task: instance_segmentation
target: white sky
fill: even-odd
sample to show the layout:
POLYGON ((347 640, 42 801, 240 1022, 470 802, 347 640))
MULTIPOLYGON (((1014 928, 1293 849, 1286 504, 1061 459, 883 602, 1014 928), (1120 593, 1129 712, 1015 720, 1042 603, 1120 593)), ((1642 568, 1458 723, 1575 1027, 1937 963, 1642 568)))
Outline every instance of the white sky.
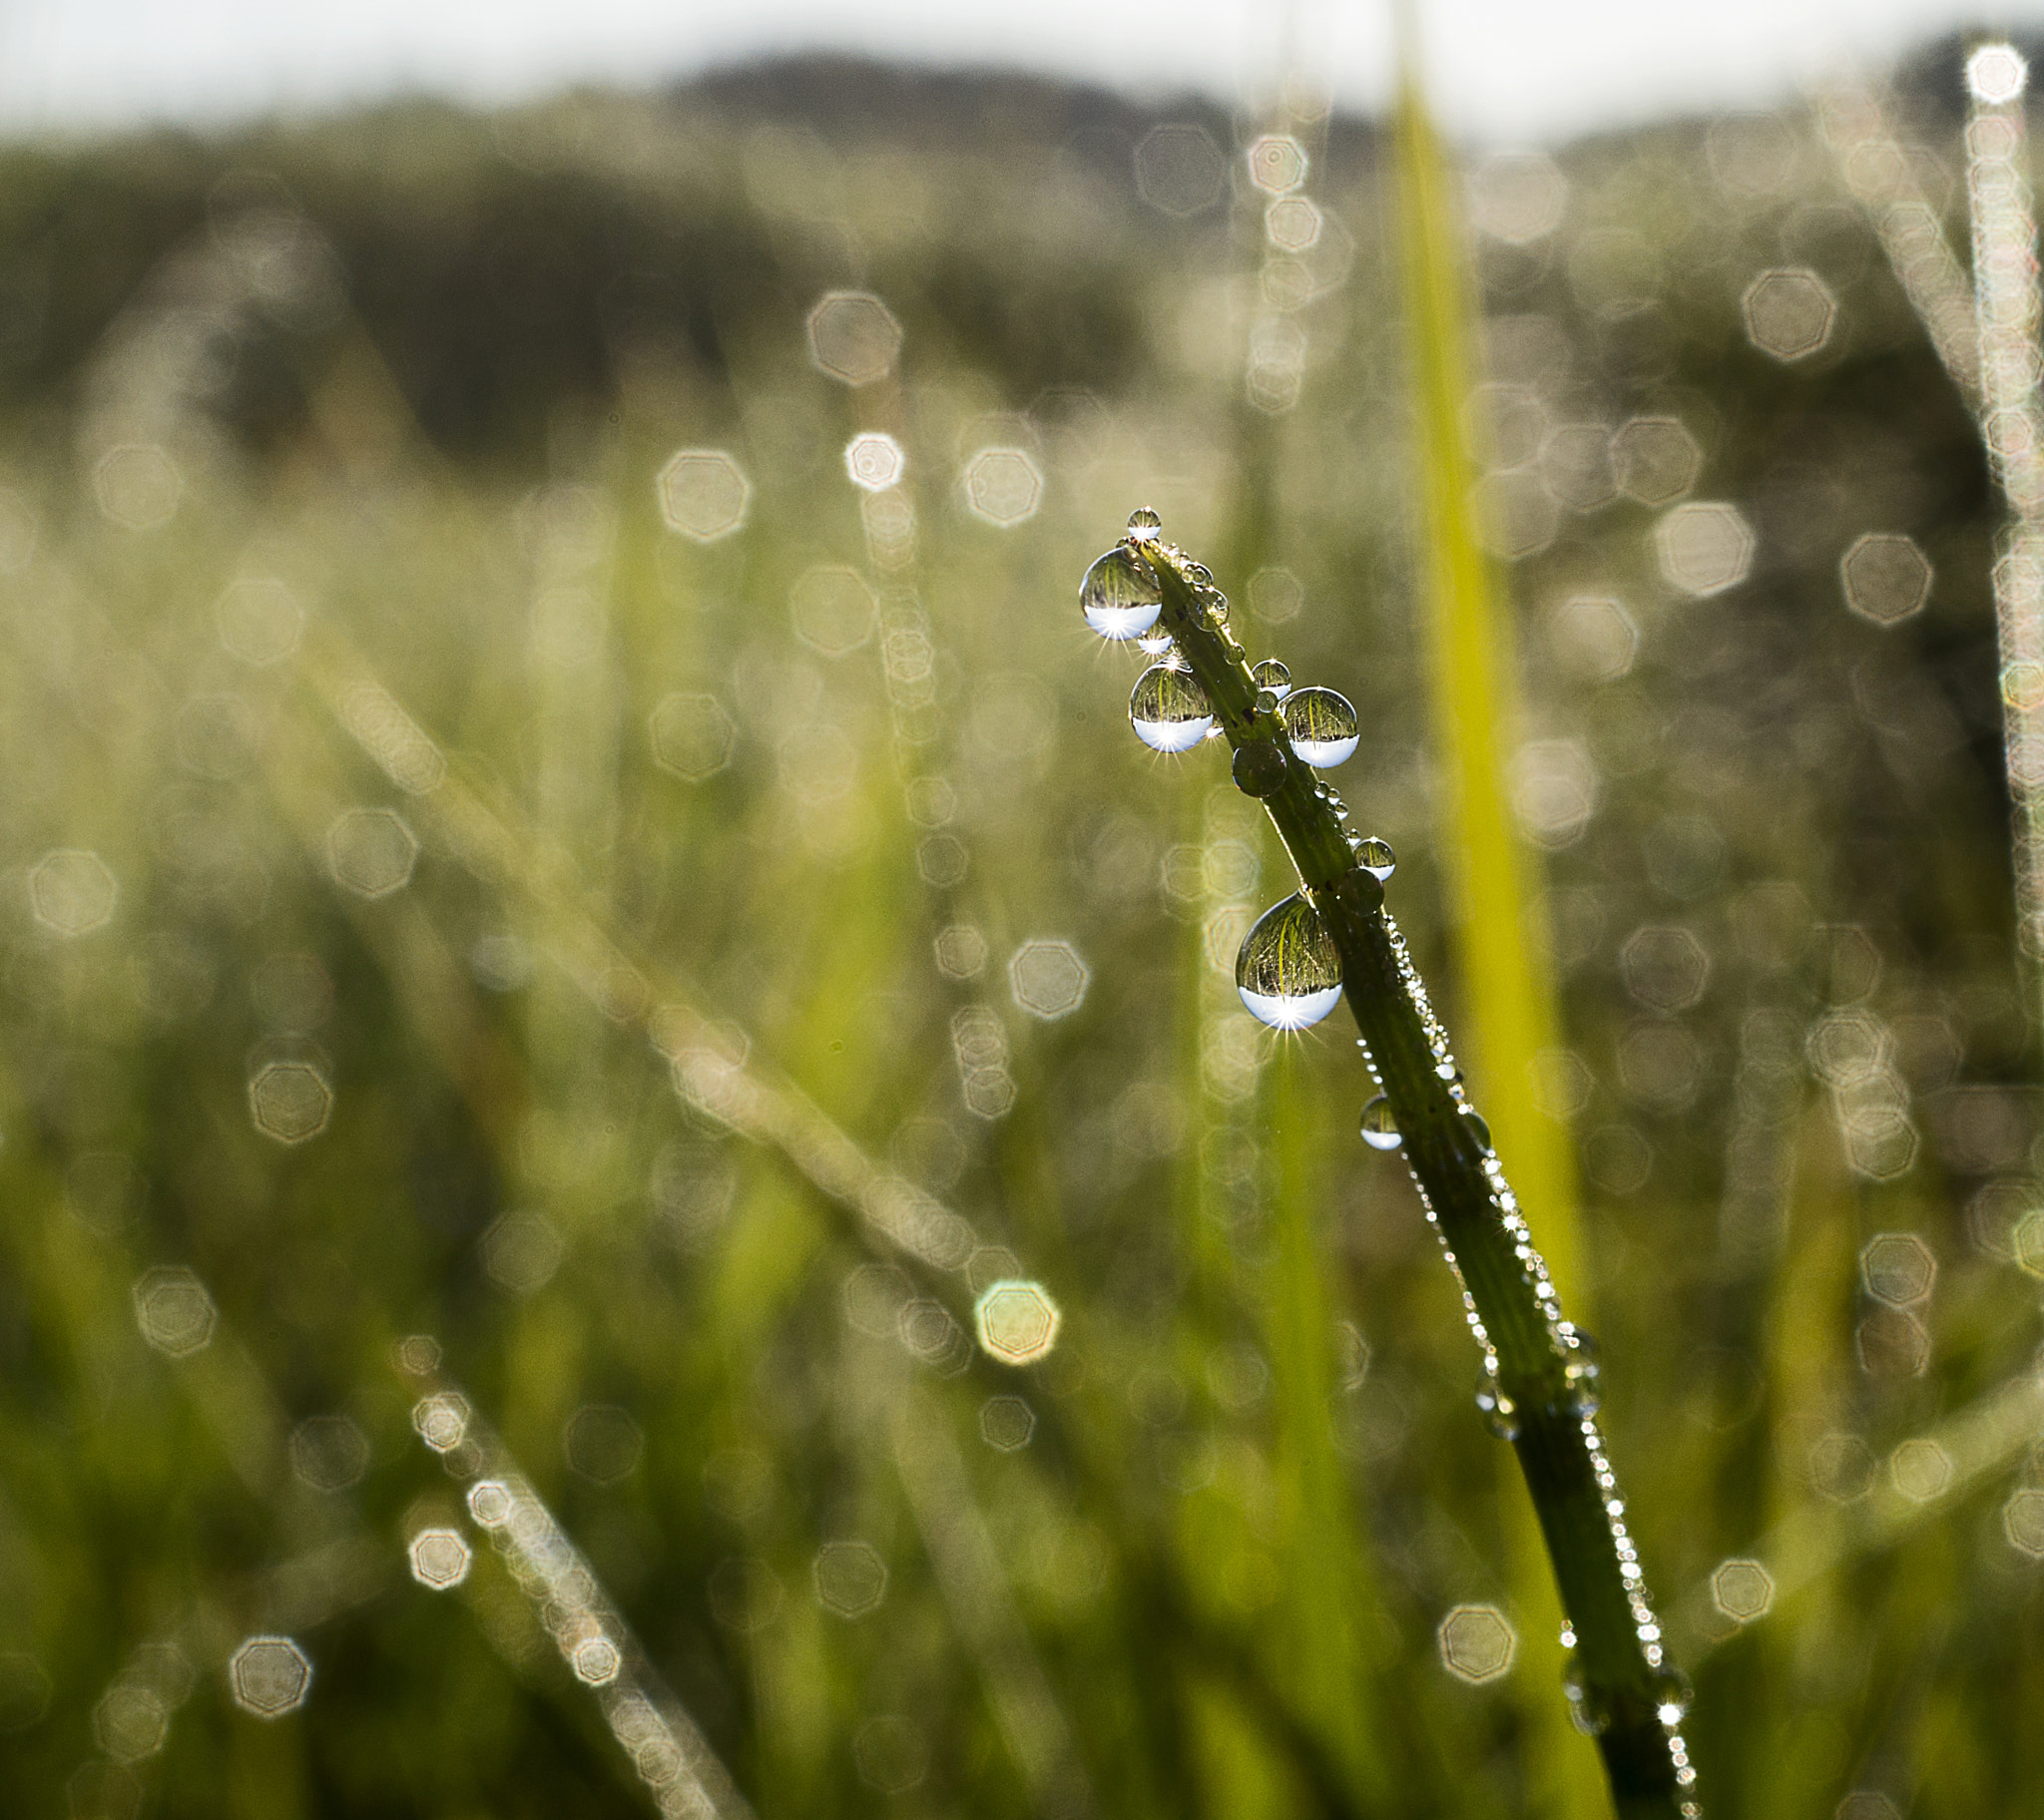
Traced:
MULTIPOLYGON (((1389 62, 1388 0, 0 0, 0 129, 77 128, 170 119, 209 124, 270 112, 322 111, 395 92, 424 91, 482 103, 536 96, 578 80, 647 85, 764 53, 819 47, 948 64, 990 64, 1081 76, 1149 93, 1195 87, 1226 101, 1266 92, 1290 34, 1306 67, 1329 78, 1340 101, 1366 107, 1384 96, 1389 62)), ((1852 58, 1870 66, 1961 24, 2016 30, 2044 28, 2044 0, 1982 6, 1947 0, 1420 0, 1431 88, 1443 116, 1467 137, 1519 142, 1651 117, 1678 108, 1770 104, 1801 80, 1852 58)))

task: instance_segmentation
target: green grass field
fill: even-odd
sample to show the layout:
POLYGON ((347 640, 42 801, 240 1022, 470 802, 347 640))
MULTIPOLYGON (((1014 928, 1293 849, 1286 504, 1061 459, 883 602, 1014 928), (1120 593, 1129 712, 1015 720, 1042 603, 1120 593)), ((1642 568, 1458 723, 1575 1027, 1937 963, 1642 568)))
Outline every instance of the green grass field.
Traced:
MULTIPOLYGON (((1594 1747, 1567 1724, 1557 1613, 1515 1469, 1473 1402, 1478 1355, 1401 1163, 1354 1137, 1369 1080, 1343 1023, 1280 1037, 1242 1010, 1231 971, 1250 918, 1293 889, 1284 857, 1212 745, 1167 758, 1137 743, 1122 706, 1139 665, 1086 633, 1077 581, 1141 503, 1212 564, 1245 644, 1356 703, 1363 742, 1333 781, 1399 860, 1387 894, 1451 1031, 1475 1027, 1448 907, 1463 855, 1426 674, 1420 486, 1386 135, 1298 120, 1312 214, 1274 215, 1243 149, 1274 125, 1034 86, 799 66, 647 100, 591 96, 489 121, 414 107, 297 129, 0 152, 0 1780, 28 1814, 300 1815, 1569 1815, 1603 1811, 1594 1747)), ((1669 1643, 1697 1686, 1688 1731, 1713 1816, 2019 1815, 2043 1792, 2037 1350, 2037 990, 2015 940, 1990 568, 1997 513, 1977 435, 1805 112, 1670 126, 1478 171, 1466 207, 1484 320, 1478 505, 1517 628, 1516 720, 1495 730, 1560 1001, 1529 1091, 1582 1180, 1570 1311, 1602 1341, 1606 1431, 1669 1643)), ((1954 118, 1922 111, 1929 180, 1965 245, 1954 118)))

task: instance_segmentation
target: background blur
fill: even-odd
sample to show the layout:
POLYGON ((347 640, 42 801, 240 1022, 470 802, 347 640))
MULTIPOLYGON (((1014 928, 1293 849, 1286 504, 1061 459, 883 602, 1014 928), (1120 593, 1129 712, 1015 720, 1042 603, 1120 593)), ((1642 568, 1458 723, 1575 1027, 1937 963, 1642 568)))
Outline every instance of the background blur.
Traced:
MULTIPOLYGON (((1211 748, 1160 759, 1126 725, 1131 665, 1084 632, 1076 582, 1139 502, 1216 571, 1246 643, 1355 700, 1363 748, 1333 780, 1401 858, 1389 894, 1452 1030, 1467 1027, 1436 855, 1453 849, 1418 623, 1417 490, 1387 133, 1261 49, 1261 86, 1196 95, 809 55, 479 110, 419 97, 318 117, 167 125, 86 131, 132 112, 209 114, 14 63, 0 214, 0 1781, 24 1814, 1563 1814, 1599 1811, 1594 1751, 1566 1725, 1555 1612, 1513 1466, 1472 1406, 1476 1358, 1401 1163, 1354 1140, 1367 1079, 1339 1021, 1280 1040, 1235 1000, 1235 946, 1288 867, 1211 748)), ((1905 189, 1966 258, 1960 39, 1899 62, 1873 158, 1851 105, 1794 100, 1792 58, 1741 112, 1585 105, 1601 130, 1465 165, 1484 372, 1465 419, 1521 656, 1506 783, 1537 866, 1561 1023, 1531 1078, 1582 1174, 1575 1311, 1603 1340, 1610 1445, 1672 1645, 1699 1690, 1690 1729, 1711 1812, 1855 1819, 2029 1812, 2044 1785, 2036 1383, 2036 996, 2015 936, 1987 456, 1867 204, 1905 189)), ((1436 20, 1429 41, 1448 119, 1486 143, 1436 20)), ((62 50, 70 26, 29 8, 4 29, 62 50)))

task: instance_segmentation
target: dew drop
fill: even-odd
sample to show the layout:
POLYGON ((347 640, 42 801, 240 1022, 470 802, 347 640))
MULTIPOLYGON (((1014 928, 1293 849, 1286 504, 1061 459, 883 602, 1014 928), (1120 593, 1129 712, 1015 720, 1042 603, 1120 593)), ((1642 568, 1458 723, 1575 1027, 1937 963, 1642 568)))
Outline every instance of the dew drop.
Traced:
POLYGON ((1492 1433, 1500 1439, 1511 1442, 1519 1436, 1521 1425, 1516 1403, 1487 1372, 1480 1377, 1475 1395, 1476 1404, 1492 1433))
POLYGON ((1258 739, 1244 744, 1236 750, 1232 765, 1232 775, 1238 787, 1253 798, 1263 799, 1273 794, 1283 784, 1286 774, 1286 760, 1280 747, 1272 740, 1258 739))
POLYGON ((1203 687, 1189 670, 1169 664, 1155 664, 1143 672, 1133 687, 1129 711, 1134 730, 1144 743, 1163 753, 1183 752, 1198 744, 1214 728, 1214 711, 1203 687))
POLYGON ((1585 1417, 1595 1415, 1601 1406, 1601 1367, 1598 1344, 1592 1336, 1577 1329, 1574 1335, 1572 1347, 1565 1361, 1565 1373, 1572 1390, 1577 1413, 1585 1417))
POLYGON ((1360 1117, 1360 1136, 1365 1143, 1378 1150, 1387 1151, 1398 1148, 1402 1140, 1388 1099, 1380 1094, 1371 1099, 1363 1108, 1360 1117))
POLYGON ((1258 689, 1254 698, 1253 709, 1256 714, 1261 715, 1275 712, 1280 698, 1276 691, 1266 688, 1258 689))
POLYGON ((1253 666, 1252 676, 1260 689, 1268 689, 1280 697, 1289 691, 1290 683, 1288 668, 1278 660, 1267 659, 1253 666))
POLYGON ((1138 541, 1147 543, 1157 536, 1161 528, 1161 516, 1153 509, 1144 505, 1132 512, 1127 522, 1128 534, 1138 541))
POLYGON ((1155 658, 1162 658, 1175 651, 1174 642, 1170 634, 1160 626, 1153 626, 1150 631, 1133 640, 1140 652, 1155 658))
POLYGON ((1265 1024, 1283 1030, 1299 1030, 1317 1023, 1333 1010, 1341 997, 1340 955, 1317 913, 1301 895, 1295 893, 1265 913, 1249 931, 1238 956, 1236 975, 1239 993, 1248 1009, 1265 1024))
POLYGON ((1381 883, 1389 880, 1396 868, 1396 857, 1390 843, 1377 836, 1369 836, 1360 840, 1355 848, 1357 863, 1381 883))
POLYGON ((1694 1695, 1689 1678, 1680 1670, 1671 1666, 1658 1670, 1652 1678, 1652 1692, 1658 1715, 1664 1725, 1673 1726, 1679 1724, 1690 1708, 1694 1695))
POLYGON ((1320 769, 1340 764, 1353 754, 1359 742, 1357 715, 1346 697, 1329 688, 1313 686, 1291 691, 1283 699, 1282 711, 1293 749, 1303 761, 1320 769))
POLYGON ((1125 548, 1119 546, 1101 556, 1088 570, 1082 582, 1080 602, 1087 625, 1103 637, 1115 641, 1137 638, 1150 631, 1161 614, 1162 592, 1153 572, 1125 548))
POLYGON ((1213 582, 1212 572, 1203 564, 1196 561, 1189 561, 1183 566, 1186 579, 1197 589, 1207 588, 1213 582))
POLYGON ((1607 1701, 1590 1690, 1580 1656, 1573 1651, 1574 1636, 1572 1631, 1566 1633, 1571 1651, 1563 1670, 1563 1685, 1576 1729, 1588 1736, 1598 1736, 1608 1729, 1611 1717, 1607 1701))
POLYGON ((1486 1121, 1472 1109, 1465 1108, 1461 1116, 1465 1124, 1476 1138, 1481 1148, 1487 1153, 1493 1148, 1491 1134, 1486 1121))

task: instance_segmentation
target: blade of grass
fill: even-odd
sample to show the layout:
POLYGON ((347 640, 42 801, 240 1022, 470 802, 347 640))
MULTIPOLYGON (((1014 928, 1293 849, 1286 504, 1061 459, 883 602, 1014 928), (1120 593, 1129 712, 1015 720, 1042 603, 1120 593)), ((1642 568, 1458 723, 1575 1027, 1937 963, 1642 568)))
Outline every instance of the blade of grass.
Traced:
POLYGON ((1375 877, 1355 861, 1338 796, 1293 753, 1281 714, 1253 678, 1247 655, 1211 605, 1206 570, 1155 533, 1132 530, 1123 549, 1154 575, 1161 596, 1160 624, 1203 689, 1217 724, 1239 755, 1297 870, 1304 893, 1340 956, 1342 989, 1393 1115, 1410 1167, 1465 1291, 1472 1326, 1484 1347, 1499 1414, 1507 1419, 1573 1628, 1587 1721, 1596 1731, 1621 1816, 1693 1816, 1700 1811, 1686 1792, 1696 1778, 1676 1724, 1686 1701, 1664 1655, 1594 1416, 1591 1353, 1567 1321, 1480 1121, 1462 1093, 1459 1073, 1375 877))
MULTIPOLYGON (((1516 721, 1512 625, 1474 519, 1473 492, 1478 470, 1465 425, 1471 389, 1471 306, 1463 273, 1444 158, 1423 101, 1410 8, 1399 7, 1402 65, 1397 131, 1398 211, 1410 380, 1420 447, 1424 588, 1433 729, 1449 780, 1437 808, 1476 1063, 1499 1151, 1512 1157, 1531 1228, 1560 1294, 1578 1308, 1586 1305, 1574 1156, 1567 1132, 1534 1104, 1534 1070, 1559 1027, 1541 916, 1530 865, 1505 802, 1501 743, 1516 721)), ((1555 1606, 1539 1563, 1540 1544, 1517 1498, 1507 1497, 1514 1581, 1526 1620, 1527 1662, 1523 1683, 1562 1671, 1555 1606)), ((1536 1740, 1534 1780, 1554 1813, 1579 1813, 1602 1797, 1588 1755, 1536 1695, 1526 1703, 1536 1740)))

